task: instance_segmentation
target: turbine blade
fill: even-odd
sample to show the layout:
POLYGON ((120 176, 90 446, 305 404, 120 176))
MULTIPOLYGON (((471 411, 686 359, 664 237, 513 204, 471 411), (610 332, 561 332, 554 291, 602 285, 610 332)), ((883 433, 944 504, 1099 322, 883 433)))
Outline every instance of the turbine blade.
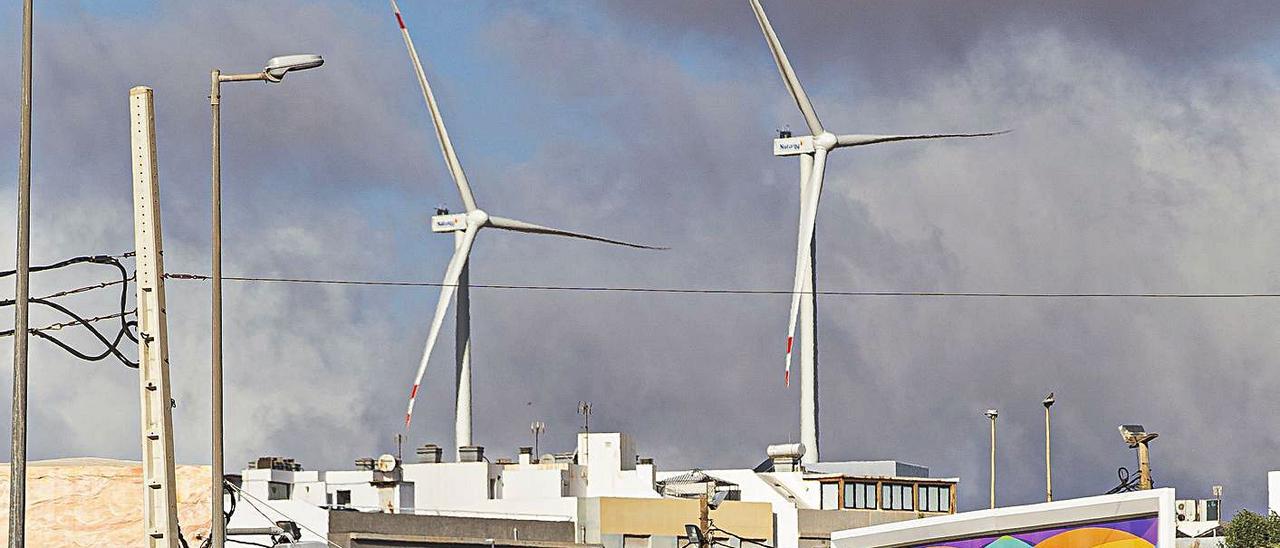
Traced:
POLYGON ((465 174, 447 132, 435 98, 428 82, 420 60, 395 0, 390 1, 404 41, 408 50, 416 75, 431 115, 436 132, 446 164, 459 191, 466 210, 471 211, 477 209, 474 198, 465 174))
POLYGON ((668 247, 663 247, 638 244, 586 234, 548 227, 517 220, 494 216, 489 216, 489 226, 496 228, 519 232, 543 234, 563 236, 595 241, 643 249, 666 250, 668 247))
POLYGON ((969 138, 994 136, 1008 133, 1012 130, 1004 130, 995 132, 973 133, 931 134, 909 135, 866 135, 858 134, 838 135, 836 148, 860 146, 890 142, 914 140, 923 140, 957 138, 969 138))
POLYGON ((787 330, 784 384, 789 385, 789 375, 792 358, 793 345, 805 275, 805 266, 803 262, 803 251, 811 245, 816 223, 816 217, 824 176, 827 151, 823 149, 815 150, 813 165, 807 190, 808 194, 802 199, 799 231, 796 254, 795 271, 789 319, 787 330))
POLYGON ((749 0, 762 31, 767 41, 777 66, 787 87, 801 111, 812 134, 817 135, 823 132, 823 128, 809 99, 802 87, 761 5, 759 0, 749 0))
POLYGON ((468 259, 471 246, 480 227, 474 226, 466 230, 461 244, 456 250, 448 265, 435 311, 430 327, 425 346, 410 394, 405 420, 405 429, 408 430, 411 420, 416 397, 426 369, 433 348, 436 343, 442 324, 450 303, 456 291, 458 282, 462 271, 468 259))

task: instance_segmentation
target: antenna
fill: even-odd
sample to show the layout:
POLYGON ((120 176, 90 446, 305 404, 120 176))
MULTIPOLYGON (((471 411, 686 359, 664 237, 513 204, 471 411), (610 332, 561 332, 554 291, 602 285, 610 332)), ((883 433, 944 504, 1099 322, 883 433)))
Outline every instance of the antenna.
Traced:
POLYGON ((539 437, 541 433, 545 431, 546 426, 543 421, 535 421, 530 424, 530 429, 534 437, 534 458, 541 454, 539 451, 539 437))
POLYGON ((592 403, 585 401, 579 401, 577 413, 583 416, 583 433, 590 433, 589 426, 589 418, 592 411, 592 403))

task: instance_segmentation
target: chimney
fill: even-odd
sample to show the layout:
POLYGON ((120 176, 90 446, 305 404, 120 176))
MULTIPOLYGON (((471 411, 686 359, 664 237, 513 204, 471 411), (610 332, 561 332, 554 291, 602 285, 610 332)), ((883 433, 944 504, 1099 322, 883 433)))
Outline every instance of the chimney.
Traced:
POLYGON ((518 460, 519 464, 532 464, 532 459, 533 447, 524 446, 519 448, 519 455, 518 460))
POLYGON ((482 462, 484 459, 484 448, 481 446, 463 446, 458 448, 459 452, 459 462, 482 462))
POLYGON ((420 463, 442 463, 442 448, 434 444, 425 444, 416 450, 420 463))

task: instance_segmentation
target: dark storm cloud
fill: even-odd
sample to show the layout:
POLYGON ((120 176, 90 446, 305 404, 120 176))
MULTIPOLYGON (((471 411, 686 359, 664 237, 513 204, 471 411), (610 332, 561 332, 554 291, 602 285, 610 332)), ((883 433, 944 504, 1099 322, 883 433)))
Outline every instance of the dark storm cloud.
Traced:
MULTIPOLYGON (((1269 291, 1280 287, 1274 262, 1279 99, 1275 69, 1252 61, 1271 39, 1271 5, 1217 9, 1140 4, 770 4, 770 15, 826 123, 836 128, 922 131, 1013 127, 1015 134, 988 140, 839 151, 831 161, 819 224, 819 284, 826 289, 1078 291, 1269 291), (869 82, 845 95, 849 78, 869 82)), ((44 45, 37 133, 37 259, 130 246, 128 184, 117 130, 129 85, 156 86, 169 268, 202 271, 207 243, 206 66, 256 67, 262 51, 317 49, 331 65, 274 87, 228 87, 224 93, 229 272, 435 280, 443 271, 449 240, 424 234, 425 207, 452 195, 400 44, 377 7, 233 4, 166 8, 149 24, 73 22, 54 28, 67 42, 44 45), (299 20, 273 36, 266 21, 299 20)), ((769 140, 781 121, 799 122, 744 2, 735 3, 492 5, 481 36, 459 36, 515 90, 508 101, 540 105, 496 128, 463 116, 485 81, 467 73, 433 82, 478 197, 490 213, 671 247, 655 252, 486 230, 475 245, 472 282, 777 289, 791 280, 797 210, 796 162, 769 157, 769 140), (485 133, 501 131, 534 144, 529 155, 486 149, 485 133)), ((823 451, 828 459, 899 458, 962 477, 962 508, 984 502, 986 407, 1001 408, 1002 502, 1030 502, 1040 497, 1040 397, 1055 389, 1059 495, 1082 496, 1111 488, 1115 467, 1132 462, 1114 427, 1135 420, 1163 433, 1155 450, 1157 480, 1193 497, 1222 482, 1231 500, 1259 507, 1261 478, 1280 442, 1273 430, 1277 307, 1269 302, 1030 301, 830 298, 820 300, 823 451)), ((526 442, 530 419, 549 422, 544 448, 569 449, 578 399, 594 401, 593 430, 627 430, 661 466, 754 466, 768 443, 794 440, 798 391, 781 387, 781 344, 787 297, 526 292, 476 289, 472 293, 477 441, 501 455, 526 442)), ((228 347, 231 463, 265 452, 295 455, 311 466, 345 466, 351 458, 389 449, 436 292, 230 284, 228 347)), ((116 368, 86 369, 37 344, 35 391, 65 405, 39 409, 35 449, 42 455, 134 454, 134 379, 116 368)), ((170 301, 182 460, 204 460, 207 288, 172 283, 170 301)), ((451 440, 451 343, 434 357, 410 443, 451 440)), ((423 15, 422 36, 451 32, 445 23, 423 15)), ((418 43, 429 68, 440 61, 418 43)))
MULTIPOLYGON (((1280 6, 1272 2, 1253 0, 1226 3, 1137 1, 1133 2, 1088 1, 1076 2, 999 0, 994 2, 874 1, 821 0, 801 2, 762 2, 802 76, 817 73, 852 79, 858 84, 875 87, 902 85, 964 61, 967 54, 986 40, 1001 40, 1012 35, 1052 28, 1076 41, 1088 42, 1132 56, 1151 66, 1174 71, 1227 57, 1254 55, 1261 45, 1273 45, 1280 32, 1274 22, 1280 19, 1280 6)), ((606 5, 617 25, 637 34, 673 38, 687 38, 728 51, 765 47, 745 0, 726 0, 690 3, 661 0, 654 2, 619 2, 606 5)))

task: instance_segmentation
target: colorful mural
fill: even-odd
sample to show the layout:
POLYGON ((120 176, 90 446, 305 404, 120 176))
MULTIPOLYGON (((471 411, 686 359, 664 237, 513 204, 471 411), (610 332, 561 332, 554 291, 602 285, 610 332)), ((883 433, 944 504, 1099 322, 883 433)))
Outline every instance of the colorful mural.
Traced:
POLYGON ((935 544, 920 545, 914 548, 1154 548, 1158 539, 1158 519, 1154 516, 1113 522, 1064 527, 999 536, 994 536, 935 544))

